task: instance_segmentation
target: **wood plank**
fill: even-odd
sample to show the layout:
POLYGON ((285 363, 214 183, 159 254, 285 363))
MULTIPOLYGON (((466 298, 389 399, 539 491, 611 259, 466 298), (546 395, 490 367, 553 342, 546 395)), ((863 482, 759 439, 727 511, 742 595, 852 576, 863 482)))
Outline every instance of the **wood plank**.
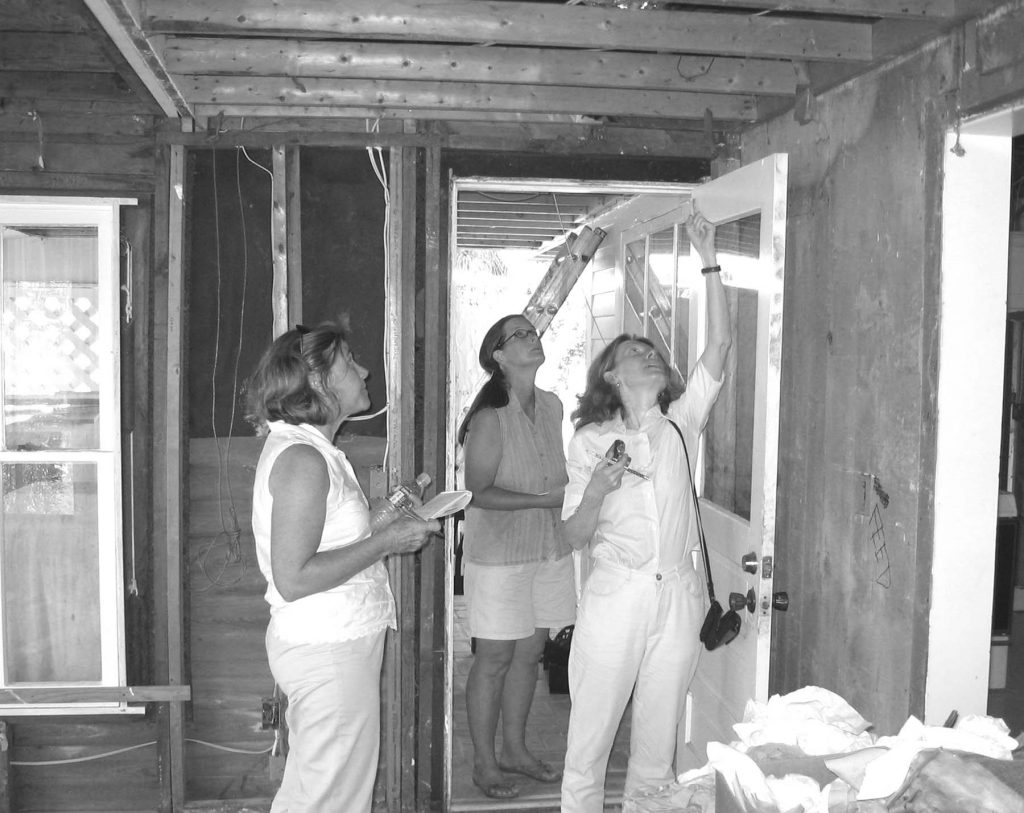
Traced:
MULTIPOLYGON (((111 701, 133 703, 179 701, 191 700, 191 688, 187 685, 171 685, 155 686, 92 687, 56 687, 8 688, 0 689, 0 704, 13 705, 29 705, 37 703, 90 703, 111 701)), ((4 713, 0 709, 0 717, 4 713)))
POLYGON ((0 70, 37 71, 113 72, 113 66, 94 36, 78 32, 21 32, 1 31, 0 36, 0 70))
POLYGON ((144 176, 151 173, 154 150, 151 146, 142 147, 116 144, 108 145, 90 145, 88 149, 79 145, 48 141, 44 138, 41 148, 37 140, 20 141, 0 139, 0 171, 33 171, 41 178, 50 172, 73 174, 144 176), (40 168, 40 154, 44 162, 40 168))
POLYGON ((745 59, 667 54, 604 52, 556 49, 429 45, 408 42, 398 48, 388 43, 296 41, 273 38, 206 38, 184 37, 169 39, 163 54, 167 69, 174 74, 308 77, 478 83, 494 82, 537 85, 571 85, 658 90, 683 90, 720 93, 795 94, 798 84, 807 84, 800 64, 785 60, 745 59))
MULTIPOLYGON (((77 115, 48 114, 37 110, 37 115, 41 116, 45 138, 66 143, 91 144, 130 143, 151 145, 154 129, 151 117, 131 114, 77 115)), ((0 113, 0 131, 4 138, 38 139, 38 124, 29 114, 32 103, 21 102, 8 105, 0 113)))
POLYGON ((126 83, 114 72, 98 72, 60 73, 44 71, 5 71, 0 72, 0 96, 16 98, 26 98, 45 97, 49 99, 92 100, 104 102, 118 101, 136 103, 134 95, 126 83))
POLYGON ((719 55, 724 56, 867 61, 871 59, 871 27, 868 23, 814 20, 708 12, 642 11, 493 0, 350 0, 341 14, 335 0, 308 0, 299 6, 267 2, 257 5, 247 0, 209 0, 184 4, 177 0, 149 0, 145 27, 150 33, 245 34, 280 34, 313 38, 383 39, 405 41, 542 46, 719 55))
POLYGON ((531 86, 450 82, 407 82, 383 80, 290 79, 286 77, 192 76, 181 78, 181 87, 192 105, 263 105, 271 108, 278 107, 279 115, 289 106, 357 107, 383 111, 395 107, 407 111, 462 109, 528 113, 582 114, 588 115, 703 118, 709 108, 716 120, 753 121, 757 115, 755 99, 744 95, 613 89, 583 89, 564 86, 531 86))
POLYGON ((153 190, 153 180, 151 176, 117 175, 86 173, 71 173, 49 172, 44 175, 30 170, 16 171, 0 170, 0 186, 6 193, 32 193, 49 192, 89 194, 103 195, 108 194, 127 193, 150 194, 153 190))
POLYGON ((137 11, 134 4, 126 0, 83 0, 136 75, 142 81, 164 113, 169 117, 192 118, 192 112, 177 87, 173 78, 167 73, 157 50, 148 38, 135 15, 137 11))
POLYGON ((41 3, 36 0, 4 0, 0 5, 0 30, 13 32, 18 31, 59 32, 80 32, 84 30, 91 30, 94 25, 92 18, 79 3, 63 2, 51 2, 41 3))

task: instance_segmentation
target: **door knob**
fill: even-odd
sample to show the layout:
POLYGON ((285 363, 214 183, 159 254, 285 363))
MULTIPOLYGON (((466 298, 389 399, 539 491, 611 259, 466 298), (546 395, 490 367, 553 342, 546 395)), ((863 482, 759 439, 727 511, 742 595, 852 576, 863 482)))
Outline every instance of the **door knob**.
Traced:
POLYGON ((789 597, 787 592, 783 591, 773 593, 772 604, 772 609, 782 612, 787 611, 789 606, 789 597))
POLYGON ((757 553, 752 552, 742 556, 741 561, 743 570, 748 573, 755 574, 758 568, 757 559, 757 553))
POLYGON ((745 608, 751 613, 755 612, 756 600, 756 596, 754 591, 751 587, 745 597, 743 594, 734 592, 730 593, 729 600, 730 609, 734 611, 738 612, 745 608))

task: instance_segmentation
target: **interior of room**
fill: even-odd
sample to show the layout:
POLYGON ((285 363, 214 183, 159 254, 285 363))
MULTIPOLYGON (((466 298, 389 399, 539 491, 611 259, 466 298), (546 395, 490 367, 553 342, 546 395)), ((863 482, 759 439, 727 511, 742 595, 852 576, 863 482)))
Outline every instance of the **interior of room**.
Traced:
MULTIPOLYGON (((204 3, 175 0, 13 0, 0 8, 0 272, 5 292, 2 359, 4 508, 0 528, 0 811, 269 810, 287 755, 286 701, 270 674, 264 642, 268 613, 251 530, 253 473, 262 443, 246 418, 245 381, 266 345, 289 326, 347 317, 372 406, 335 437, 370 498, 425 470, 435 491, 459 486, 454 427, 473 387, 479 330, 506 309, 535 318, 560 359, 549 367, 569 412, 581 370, 610 337, 625 330, 651 336, 682 370, 697 358, 705 329, 680 214, 695 203, 721 224, 736 323, 727 424, 709 432, 704 498, 719 590, 737 595, 744 628, 734 645, 704 658, 678 739, 677 767, 702 765, 706 742, 727 739, 747 700, 818 685, 842 695, 884 734, 913 716, 938 726, 954 711, 1001 716, 1015 735, 1024 729, 1024 557, 1019 554, 1022 261, 1023 7, 1019 0, 909 0, 890 8, 857 0, 593 2, 406 3, 290 8, 256 0, 204 3), (518 272, 507 250, 530 255, 529 271, 518 272)), ((461 694, 471 651, 457 590, 459 527, 451 520, 423 552, 387 564, 400 618, 386 645, 382 683, 382 748, 374 796, 377 810, 495 810, 466 780, 461 694)), ((538 664, 535 747, 557 764, 569 704, 550 669, 538 664)), ((628 731, 622 728, 613 758, 608 802, 619 803, 628 731)), ((557 810, 557 786, 524 786, 522 807, 557 810)))

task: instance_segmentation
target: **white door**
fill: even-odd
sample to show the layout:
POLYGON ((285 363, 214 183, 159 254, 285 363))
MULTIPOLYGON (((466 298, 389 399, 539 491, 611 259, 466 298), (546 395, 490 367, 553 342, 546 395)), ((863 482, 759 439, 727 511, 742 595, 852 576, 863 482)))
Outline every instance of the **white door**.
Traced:
POLYGON ((685 374, 692 369, 703 350, 706 335, 705 288, 698 255, 690 249, 683 222, 693 204, 717 225, 716 244, 733 319, 733 344, 727 364, 726 380, 702 439, 698 465, 698 486, 716 596, 727 611, 731 593, 750 603, 739 610, 744 624, 738 638, 727 646, 704 654, 686 703, 687 713, 680 730, 677 763, 681 770, 706 763, 706 742, 735 740, 732 724, 741 720, 748 699, 767 700, 773 592, 773 574, 786 205, 787 156, 774 155, 692 189, 692 198, 641 195, 616 213, 615 222, 600 224, 619 240, 621 276, 621 331, 646 335, 685 374))
MULTIPOLYGON (((701 507, 717 597, 726 610, 731 592, 752 598, 753 611, 742 609, 743 628, 735 642, 711 652, 704 651, 687 703, 687 717, 680 729, 677 763, 681 769, 706 763, 706 742, 735 740, 732 725, 741 720, 748 699, 767 700, 773 599, 773 578, 786 217, 787 155, 773 155, 721 177, 695 190, 694 204, 718 226, 718 254, 732 309, 734 340, 727 367, 727 379, 703 437, 701 452, 701 507)), ((698 306, 697 336, 704 337, 703 309, 698 306)))

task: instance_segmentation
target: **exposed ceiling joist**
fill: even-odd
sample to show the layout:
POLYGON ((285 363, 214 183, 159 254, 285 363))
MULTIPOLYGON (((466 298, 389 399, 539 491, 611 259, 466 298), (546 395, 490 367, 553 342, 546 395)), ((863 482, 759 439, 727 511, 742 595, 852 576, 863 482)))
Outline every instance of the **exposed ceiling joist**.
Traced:
POLYGON ((699 54, 740 57, 756 55, 767 58, 817 60, 869 61, 872 57, 870 23, 709 12, 628 10, 522 2, 498 2, 494 0, 456 0, 410 3, 403 0, 349 0, 340 13, 337 0, 307 0, 298 6, 230 0, 182 3, 178 0, 149 0, 145 25, 150 34, 282 35, 309 38, 384 39, 396 41, 515 45, 699 54))
POLYGON ((700 92, 792 95, 807 79, 802 62, 751 58, 745 59, 681 55, 515 47, 443 46, 406 43, 398 47, 393 43, 300 41, 295 39, 169 37, 163 59, 171 74, 277 76, 414 81, 496 82, 538 85, 590 85, 598 87, 700 92))
POLYGON ((586 89, 564 86, 537 86, 526 88, 519 85, 462 83, 401 82, 362 80, 333 80, 313 78, 192 76, 182 78, 182 89, 190 103, 234 106, 282 104, 309 107, 388 109, 399 108, 416 111, 471 110, 476 111, 567 114, 602 116, 624 115, 659 118, 700 118, 709 108, 717 120, 754 121, 758 115, 753 97, 739 95, 603 89, 586 89))

